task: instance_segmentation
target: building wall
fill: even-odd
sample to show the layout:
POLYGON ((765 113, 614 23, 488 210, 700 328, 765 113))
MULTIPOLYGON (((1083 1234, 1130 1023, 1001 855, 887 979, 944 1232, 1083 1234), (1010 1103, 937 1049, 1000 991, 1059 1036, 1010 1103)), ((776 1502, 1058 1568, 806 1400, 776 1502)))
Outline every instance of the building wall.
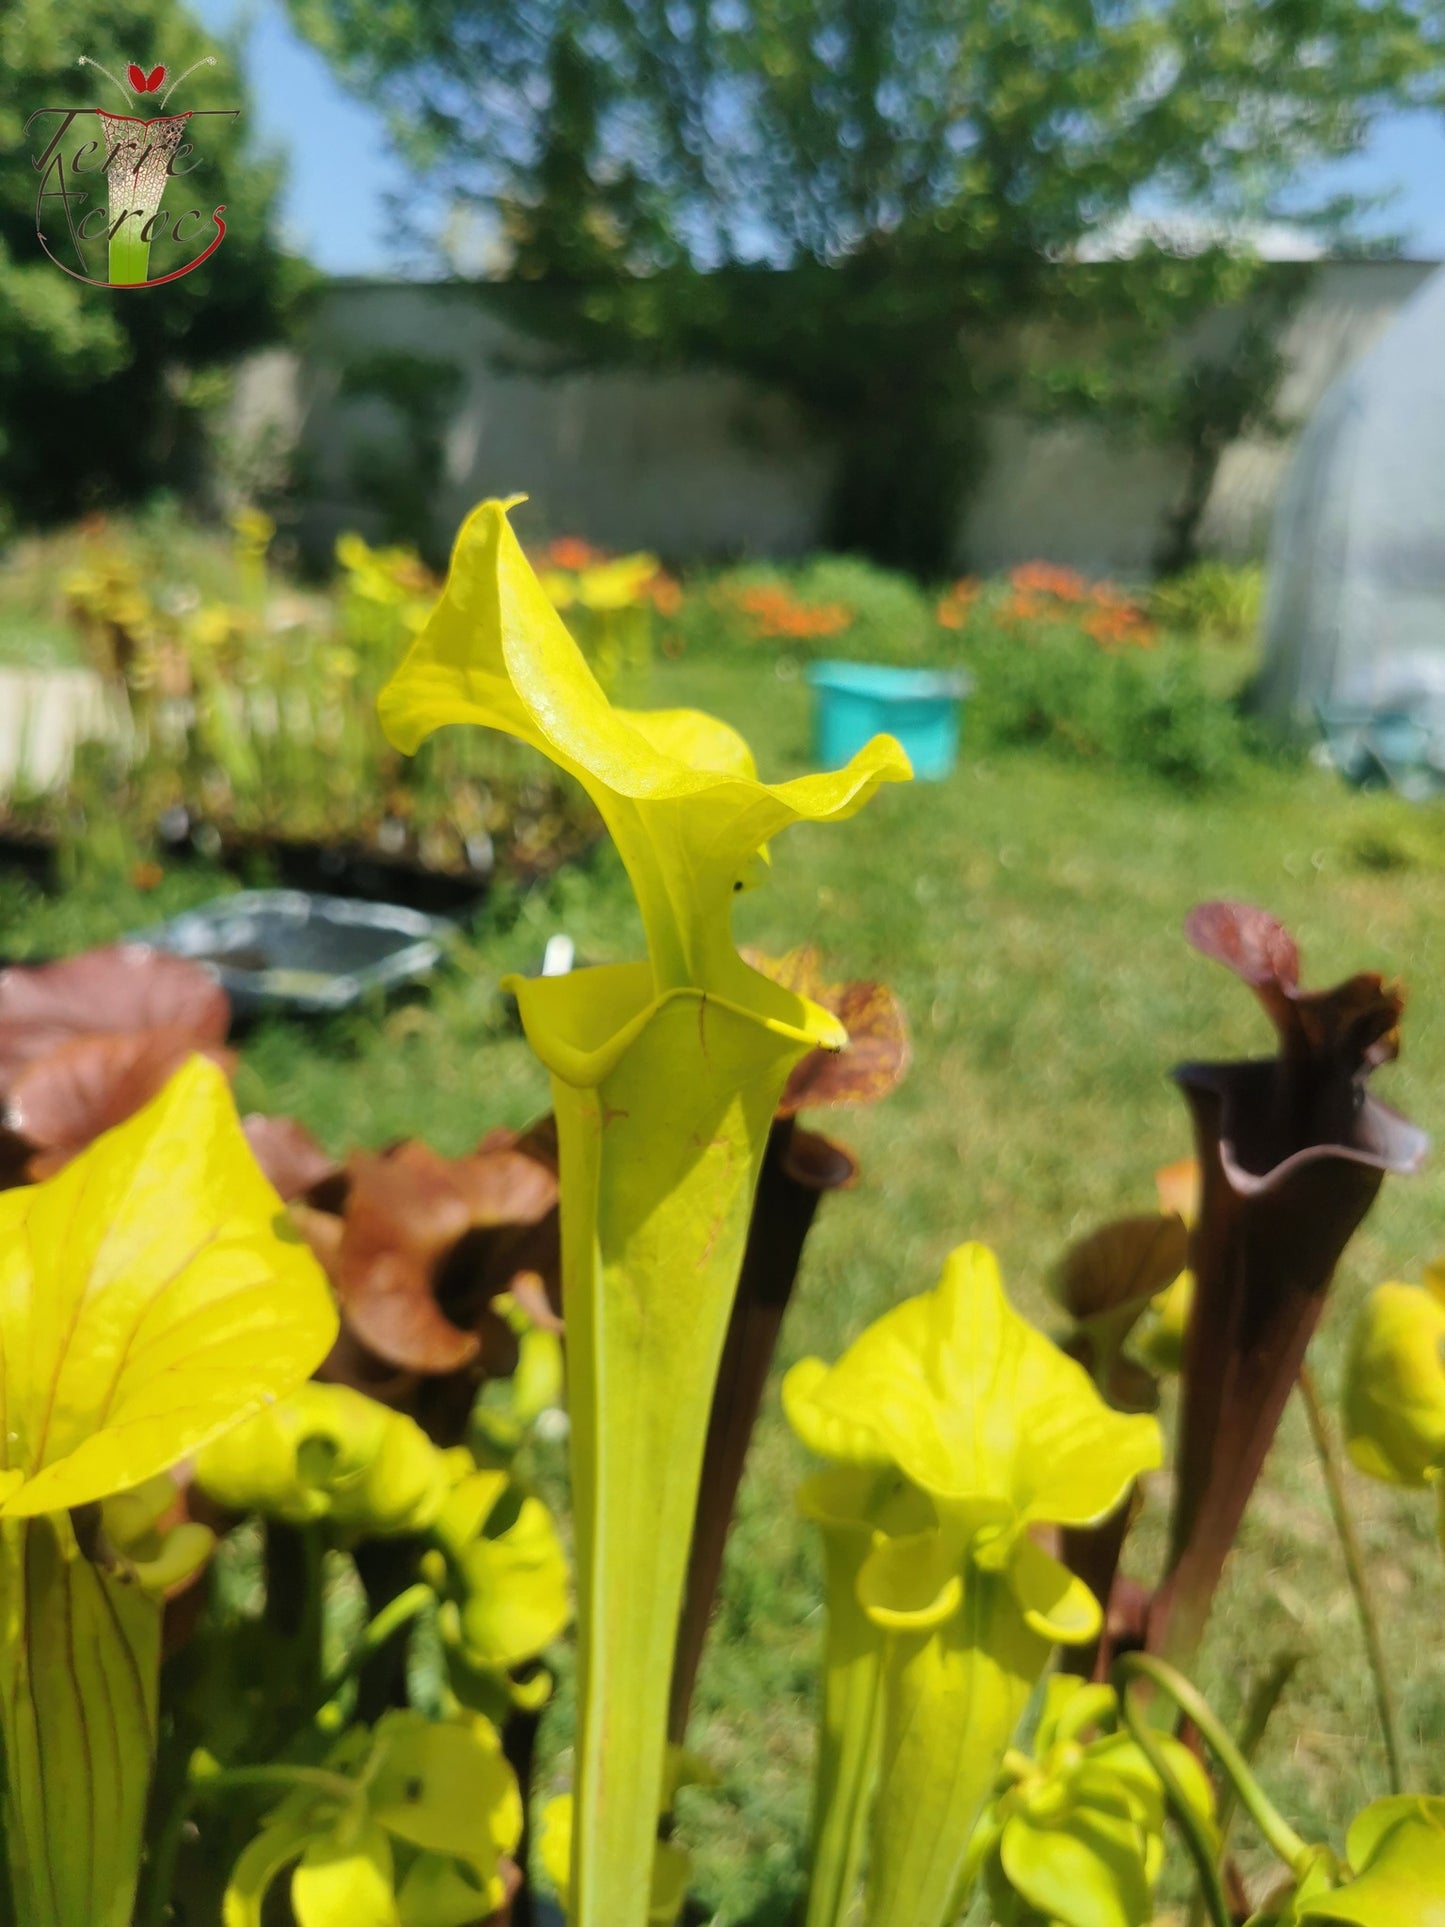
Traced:
MULTIPOLYGON (((379 532, 383 518, 368 502, 368 486, 409 455, 397 408, 376 394, 344 393, 344 369, 380 352, 430 358, 456 369, 457 391, 440 415, 433 453, 436 472, 412 506, 442 543, 471 503, 488 494, 528 493, 533 501, 530 534, 574 533, 616 549, 645 546, 674 559, 744 553, 794 555, 820 544, 830 472, 827 454, 789 400, 731 375, 556 371, 552 350, 484 308, 466 286, 338 281, 321 296, 299 353, 260 356, 241 372, 232 434, 241 446, 294 449, 303 483, 301 537, 314 551, 327 547, 343 527, 379 532)), ((1090 424, 1041 425, 1001 412, 989 425, 990 466, 959 523, 957 567, 990 572, 1036 556, 1123 578, 1147 573, 1186 479, 1181 451, 1090 424)), ((1287 423, 1302 425, 1331 382, 1369 347, 1432 268, 1419 263, 1334 263, 1321 266, 1285 327, 1286 377, 1277 407, 1287 423)), ((1233 557, 1262 554, 1293 437, 1239 443, 1225 454, 1201 527, 1205 550, 1233 557)))

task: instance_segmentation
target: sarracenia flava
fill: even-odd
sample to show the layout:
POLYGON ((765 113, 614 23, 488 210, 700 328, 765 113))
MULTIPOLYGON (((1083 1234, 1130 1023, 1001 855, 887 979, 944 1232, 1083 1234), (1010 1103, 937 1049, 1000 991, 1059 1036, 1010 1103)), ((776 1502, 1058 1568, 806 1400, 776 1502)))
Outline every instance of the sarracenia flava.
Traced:
POLYGON ((323 1272, 294 1233, 247 1146, 222 1072, 200 1057, 189 1059, 154 1100, 44 1183, 0 1194, 0 1716, 5 1762, 5 1841, 18 1919, 30 1927, 125 1927, 131 1918, 155 1734, 163 1591, 198 1561, 194 1527, 178 1529, 151 1559, 128 1557, 127 1499, 211 1438, 307 1378, 332 1344, 338 1323, 323 1272))
POLYGON ((969 1243, 950 1255, 937 1288, 887 1311, 830 1367, 814 1357, 798 1362, 783 1381, 783 1407, 798 1437, 833 1465, 804 1484, 800 1505, 824 1530, 829 1622, 807 1927, 837 1927, 853 1917, 853 1891, 867 1850, 867 1927, 945 1927, 962 1909, 969 1840, 1016 1728, 1055 1644, 1094 1640, 1102 1617, 1092 1593, 1034 1540, 1032 1528, 1086 1525, 1110 1514, 1136 1477, 1160 1464, 1161 1439, 1153 1417, 1112 1412, 1085 1372, 1011 1309, 992 1252, 969 1243))
POLYGON ((487 502, 463 524, 442 599, 379 702, 382 725, 407 753, 439 726, 465 721, 502 730, 540 750, 585 787, 615 840, 637 898, 647 938, 647 961, 514 984, 528 1038, 551 1074, 560 1150, 579 1609, 580 1712, 571 1905, 581 1927, 641 1927, 647 1918, 663 1767, 669 1679, 707 1420, 759 1167, 774 1109, 792 1065, 809 1050, 846 1041, 836 1018, 754 972, 737 953, 730 930, 732 895, 757 873, 763 847, 792 821, 841 819, 861 808, 881 782, 907 778, 909 763, 891 738, 876 738, 843 769, 770 786, 758 780, 749 748, 728 726, 694 711, 629 712, 613 707, 547 598, 506 519, 511 503, 487 502))

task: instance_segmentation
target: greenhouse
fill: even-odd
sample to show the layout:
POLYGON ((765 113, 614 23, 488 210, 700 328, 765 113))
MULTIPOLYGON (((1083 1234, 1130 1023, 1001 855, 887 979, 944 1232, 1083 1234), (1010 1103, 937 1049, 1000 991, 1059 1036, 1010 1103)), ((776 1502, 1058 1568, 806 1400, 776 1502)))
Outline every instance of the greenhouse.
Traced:
POLYGON ((1372 350, 1331 388, 1302 436, 1277 510, 1272 545, 1259 707, 1273 718, 1319 722, 1342 765, 1373 755, 1391 775, 1422 769, 1445 772, 1445 548, 1439 536, 1445 513, 1445 273, 1436 272, 1401 312, 1372 350))

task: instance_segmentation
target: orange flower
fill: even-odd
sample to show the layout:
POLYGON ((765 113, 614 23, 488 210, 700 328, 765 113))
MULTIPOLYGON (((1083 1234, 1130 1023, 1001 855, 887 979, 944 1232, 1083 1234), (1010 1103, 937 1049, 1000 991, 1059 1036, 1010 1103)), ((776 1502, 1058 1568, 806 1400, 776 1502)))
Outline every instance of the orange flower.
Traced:
POLYGON ((748 618, 758 639, 810 640, 837 634, 850 627, 853 621, 853 611, 843 603, 809 604, 798 598, 785 585, 758 585, 736 591, 736 604, 748 618))
POLYGON ((1092 582, 1074 570, 1042 562, 1032 562, 1013 569, 1009 578, 1011 593, 997 613, 1004 624, 1048 624, 1055 633, 1066 630, 1080 631, 1101 648, 1152 647, 1158 636, 1141 603, 1108 580, 1092 582))
POLYGON ((597 565, 606 559, 606 552, 577 537, 562 536, 553 539, 542 551, 538 561, 539 567, 578 572, 597 565))
POLYGON ((1015 568, 1009 578, 1012 588, 1027 593, 1038 593, 1066 602, 1081 602, 1089 599, 1090 586, 1085 578, 1074 570, 1036 560, 1015 568))
POLYGON ((1037 596, 1016 590, 999 609, 1000 619, 1007 623, 1022 623, 1057 619, 1057 613, 1037 596))
POLYGON ((956 630, 963 627, 980 592, 980 583, 973 577, 963 577, 954 583, 941 599, 935 611, 935 618, 939 625, 950 630, 956 630))
POLYGON ((1152 647, 1156 639, 1156 631, 1139 606, 1126 597, 1116 594, 1110 599, 1098 599, 1094 612, 1084 619, 1083 626, 1086 633, 1103 648, 1115 648, 1125 646, 1152 647))
POLYGON ((659 570, 646 587, 645 592, 657 613, 665 617, 675 616, 683 606, 684 594, 681 583, 665 570, 659 570))

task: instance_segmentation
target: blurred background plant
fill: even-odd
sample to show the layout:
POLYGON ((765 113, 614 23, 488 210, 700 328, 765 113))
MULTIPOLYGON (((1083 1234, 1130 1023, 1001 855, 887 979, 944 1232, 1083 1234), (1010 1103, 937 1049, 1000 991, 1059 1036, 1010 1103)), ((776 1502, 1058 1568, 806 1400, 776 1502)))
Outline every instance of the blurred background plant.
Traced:
POLYGON ((375 695, 429 612, 438 582, 412 549, 372 546, 352 532, 337 540, 338 574, 329 592, 300 588, 268 564, 276 525, 249 504, 232 513, 229 539, 203 535, 163 503, 137 518, 92 517, 75 531, 26 541, 4 573, 5 586, 47 625, 46 635, 95 674, 107 695, 105 739, 81 746, 59 791, 12 782, 3 820, 7 829, 84 845, 90 861, 109 842, 115 862, 128 869, 159 846, 192 845, 207 856, 274 858, 307 848, 377 864, 396 889, 407 869, 445 878, 486 880, 497 865, 532 876, 582 848, 593 835, 590 814, 524 747, 471 732, 442 732, 420 757, 403 761, 385 743, 375 719, 375 695))
MULTIPOLYGON (((339 535, 330 582, 301 583, 277 564, 288 548, 269 512, 245 502, 231 512, 227 533, 202 529, 164 496, 133 516, 92 515, 69 529, 18 539, 0 564, 0 673, 14 677, 9 776, 0 761, 0 827, 10 838, 66 847, 68 865, 129 872, 180 845, 232 861, 302 866, 285 880, 316 885, 315 863, 369 865, 368 891, 411 874, 475 884, 498 868, 532 878, 583 849, 596 833, 590 811, 525 747, 470 731, 442 730, 415 760, 398 759, 376 728, 374 695, 431 610, 439 579, 413 547, 339 535), (47 726, 45 677, 58 665, 92 672, 88 717, 61 784, 30 777, 47 726)), ((1234 779, 1265 745, 1237 701, 1252 655, 1239 644, 1261 596, 1260 572, 1205 564, 1146 593, 1037 561, 996 579, 961 578, 936 589, 855 556, 825 556, 674 574, 646 551, 615 556, 575 537, 554 538, 536 557, 542 582, 605 685, 629 703, 654 703, 659 663, 692 657, 790 677, 824 656, 916 667, 968 667, 976 687, 966 715, 966 754, 1017 745, 1198 790, 1234 779)))
POLYGON ((931 591, 910 577, 855 557, 817 556, 793 565, 753 564, 684 576, 677 610, 663 623, 661 646, 666 657, 767 658, 782 675, 798 675, 806 662, 828 657, 912 667, 968 667, 975 685, 965 721, 966 754, 1015 745, 1131 772, 1187 789, 1209 788, 1237 776, 1252 756, 1276 753, 1244 715, 1240 700, 1249 660, 1236 641, 1250 598, 1259 603, 1259 573, 1213 565, 1150 591, 1136 590, 1041 561, 1022 565, 1003 578, 962 578, 931 591))
POLYGON ((203 273, 177 280, 160 300, 102 300, 58 270, 36 245, 37 174, 22 162, 41 125, 24 132, 34 111, 59 104, 117 107, 102 78, 77 68, 78 56, 166 64, 177 76, 213 48, 183 0, 11 0, 0 13, 0 145, 13 159, 0 182, 0 521, 22 525, 134 501, 159 485, 174 487, 183 480, 205 495, 208 442, 215 410, 229 392, 229 368, 237 356, 280 339, 315 272, 279 244, 277 210, 283 170, 275 156, 259 157, 250 143, 247 89, 239 61, 226 59, 192 74, 177 107, 242 110, 237 121, 211 121, 194 182, 207 207, 226 206, 228 237, 203 273))
POLYGON ((1155 619, 1169 629, 1195 634, 1210 641, 1242 647, 1255 643, 1263 610, 1265 580, 1263 567, 1259 563, 1233 564, 1215 558, 1197 562, 1181 573, 1155 584, 1148 600, 1155 619))

